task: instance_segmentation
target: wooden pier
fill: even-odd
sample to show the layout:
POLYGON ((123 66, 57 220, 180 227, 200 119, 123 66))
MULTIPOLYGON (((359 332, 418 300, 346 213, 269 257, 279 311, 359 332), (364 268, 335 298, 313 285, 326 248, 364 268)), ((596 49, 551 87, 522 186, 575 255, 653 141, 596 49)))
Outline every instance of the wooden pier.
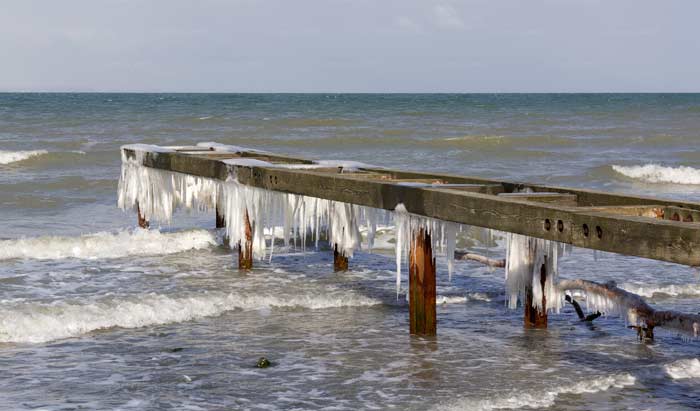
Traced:
MULTIPOLYGON (((215 147, 173 147, 166 150, 135 149, 127 147, 123 148, 126 159, 138 159, 146 167, 223 181, 234 175, 239 183, 257 188, 330 200, 392 211, 401 203, 409 213, 435 219, 498 230, 598 250, 692 266, 700 266, 700 204, 647 197, 613 194, 605 192, 445 174, 396 170, 366 166, 350 167, 320 165, 311 160, 246 149, 222 149, 215 147), (224 162, 231 159, 259 160, 270 164, 253 162, 234 164, 224 162)), ((424 232, 419 232, 412 239, 409 269, 410 316, 412 333, 430 335, 435 334, 435 266, 430 241, 424 232)), ((526 311, 526 323, 534 327, 546 327, 546 312, 526 311)), ((240 267, 251 267, 253 263, 249 244, 241 244, 240 267)), ((348 268, 348 259, 336 249, 334 253, 334 268, 342 271, 348 268)), ((223 225, 223 220, 217 211, 217 227, 223 225)), ((149 224, 140 217, 139 224, 143 226, 149 224)), ((542 272, 543 284, 547 274, 542 272)))

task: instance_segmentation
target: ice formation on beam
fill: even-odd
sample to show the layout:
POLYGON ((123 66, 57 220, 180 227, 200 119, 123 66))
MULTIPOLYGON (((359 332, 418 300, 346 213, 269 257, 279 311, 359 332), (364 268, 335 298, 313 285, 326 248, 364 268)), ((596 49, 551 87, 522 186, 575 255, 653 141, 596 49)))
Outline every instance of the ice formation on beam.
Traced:
MULTIPOLYGON (((119 183, 118 206, 124 210, 133 210, 138 206, 142 215, 148 220, 169 223, 175 210, 180 208, 208 212, 218 206, 226 221, 226 231, 232 248, 245 241, 245 215, 248 214, 253 236, 253 253, 256 258, 263 259, 274 247, 276 227, 283 227, 283 237, 285 245, 289 245, 292 238, 295 245, 298 237, 304 249, 308 238, 315 239, 316 246, 321 236, 326 236, 332 248, 337 245, 339 251, 348 257, 352 257, 355 250, 361 247, 360 227, 364 225, 367 231, 367 248, 371 248, 379 216, 385 211, 340 202, 255 188, 238 183, 234 174, 225 182, 217 180, 146 167, 142 165, 145 152, 157 153, 173 151, 162 147, 143 145, 130 145, 122 147, 122 170, 119 183), (132 158, 127 158, 124 149, 132 150, 137 154, 132 158), (265 232, 270 233, 269 247, 265 232)), ((269 162, 250 158, 236 158, 223 160, 227 164, 239 167, 272 166, 269 162)), ((242 147, 241 151, 251 151, 242 147)))
POLYGON ((403 259, 408 256, 411 244, 416 233, 422 228, 431 236, 432 249, 445 256, 447 263, 449 276, 450 280, 454 267, 454 257, 456 242, 456 236, 460 225, 456 223, 429 218, 409 213, 404 205, 401 203, 396 206, 394 212, 394 216, 396 235, 396 243, 395 247, 396 255, 396 292, 398 297, 400 291, 401 279, 401 270, 403 259))
POLYGON ((167 223, 171 221, 173 212, 178 208, 183 207, 190 210, 208 211, 215 207, 221 184, 215 180, 151 168, 142 166, 145 152, 157 153, 172 152, 172 150, 158 146, 139 144, 122 146, 122 166, 118 189, 118 207, 124 210, 135 210, 137 206, 146 220, 150 221, 154 220, 167 223), (125 149, 133 150, 136 155, 132 158, 127 158, 125 149))
POLYGON ((531 288, 533 296, 532 301, 534 308, 543 311, 542 299, 544 295, 548 311, 552 310, 558 313, 563 303, 563 297, 556 286, 558 275, 558 259, 561 251, 560 246, 557 242, 529 237, 512 233, 508 233, 507 238, 506 263, 505 270, 505 283, 508 307, 512 309, 516 308, 519 299, 523 305, 526 300, 526 294, 531 288), (544 263, 547 275, 543 290, 541 284, 541 267, 544 263))

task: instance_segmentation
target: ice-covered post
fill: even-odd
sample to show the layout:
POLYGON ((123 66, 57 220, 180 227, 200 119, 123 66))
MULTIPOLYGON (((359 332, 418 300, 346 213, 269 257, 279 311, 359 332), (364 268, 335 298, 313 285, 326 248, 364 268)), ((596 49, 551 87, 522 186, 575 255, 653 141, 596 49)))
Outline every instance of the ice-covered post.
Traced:
POLYGON ((541 294, 542 298, 541 310, 533 306, 533 290, 531 286, 526 289, 526 300, 524 306, 524 324, 525 328, 547 328, 547 310, 545 292, 545 285, 547 278, 547 266, 546 262, 547 258, 545 255, 545 260, 540 269, 540 284, 538 285, 542 290, 541 294))
POLYGON ((215 209, 216 217, 216 228, 224 228, 225 226, 225 216, 221 212, 219 208, 218 203, 215 209))
POLYGON ((344 252, 339 251, 337 243, 334 247, 334 271, 337 272, 343 271, 347 271, 349 266, 348 257, 345 256, 344 252))
POLYGON ((245 244, 243 244, 239 241, 238 247, 239 259, 239 269, 252 269, 253 265, 253 240, 251 224, 247 210, 246 210, 244 215, 245 235, 245 244))
POLYGON ((145 229, 149 228, 150 225, 148 220, 142 215, 138 201, 136 203, 136 209, 138 217, 138 223, 139 227, 145 229))
POLYGON ((430 336, 436 335, 436 267, 433 255, 431 237, 425 228, 419 228, 412 237, 409 258, 409 296, 410 334, 430 336))

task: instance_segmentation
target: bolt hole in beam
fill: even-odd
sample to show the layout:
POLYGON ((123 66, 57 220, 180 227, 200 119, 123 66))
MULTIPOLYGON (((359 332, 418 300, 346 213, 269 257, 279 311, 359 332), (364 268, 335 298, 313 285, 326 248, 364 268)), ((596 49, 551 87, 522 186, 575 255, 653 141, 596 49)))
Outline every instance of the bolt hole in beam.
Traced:
POLYGON ((596 233, 598 238, 601 239, 602 239, 603 233, 603 231, 601 227, 600 226, 596 226, 596 233))
POLYGON ((551 229, 551 225, 552 225, 550 220, 549 219, 545 219, 544 224, 544 228, 546 231, 550 231, 551 229))
POLYGON ((584 237, 589 237, 590 232, 589 228, 587 224, 583 224, 583 233, 584 237))
POLYGON ((562 220, 558 220, 557 224, 557 228, 559 232, 563 232, 564 228, 564 224, 562 220))

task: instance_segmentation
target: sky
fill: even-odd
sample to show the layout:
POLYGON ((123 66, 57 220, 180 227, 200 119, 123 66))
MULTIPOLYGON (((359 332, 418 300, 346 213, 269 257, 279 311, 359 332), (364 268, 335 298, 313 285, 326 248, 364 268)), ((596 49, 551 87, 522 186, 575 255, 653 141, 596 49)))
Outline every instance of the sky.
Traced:
POLYGON ((437 0, 2 0, 0 7, 0 91, 255 92, 700 92, 700 0, 437 0))

